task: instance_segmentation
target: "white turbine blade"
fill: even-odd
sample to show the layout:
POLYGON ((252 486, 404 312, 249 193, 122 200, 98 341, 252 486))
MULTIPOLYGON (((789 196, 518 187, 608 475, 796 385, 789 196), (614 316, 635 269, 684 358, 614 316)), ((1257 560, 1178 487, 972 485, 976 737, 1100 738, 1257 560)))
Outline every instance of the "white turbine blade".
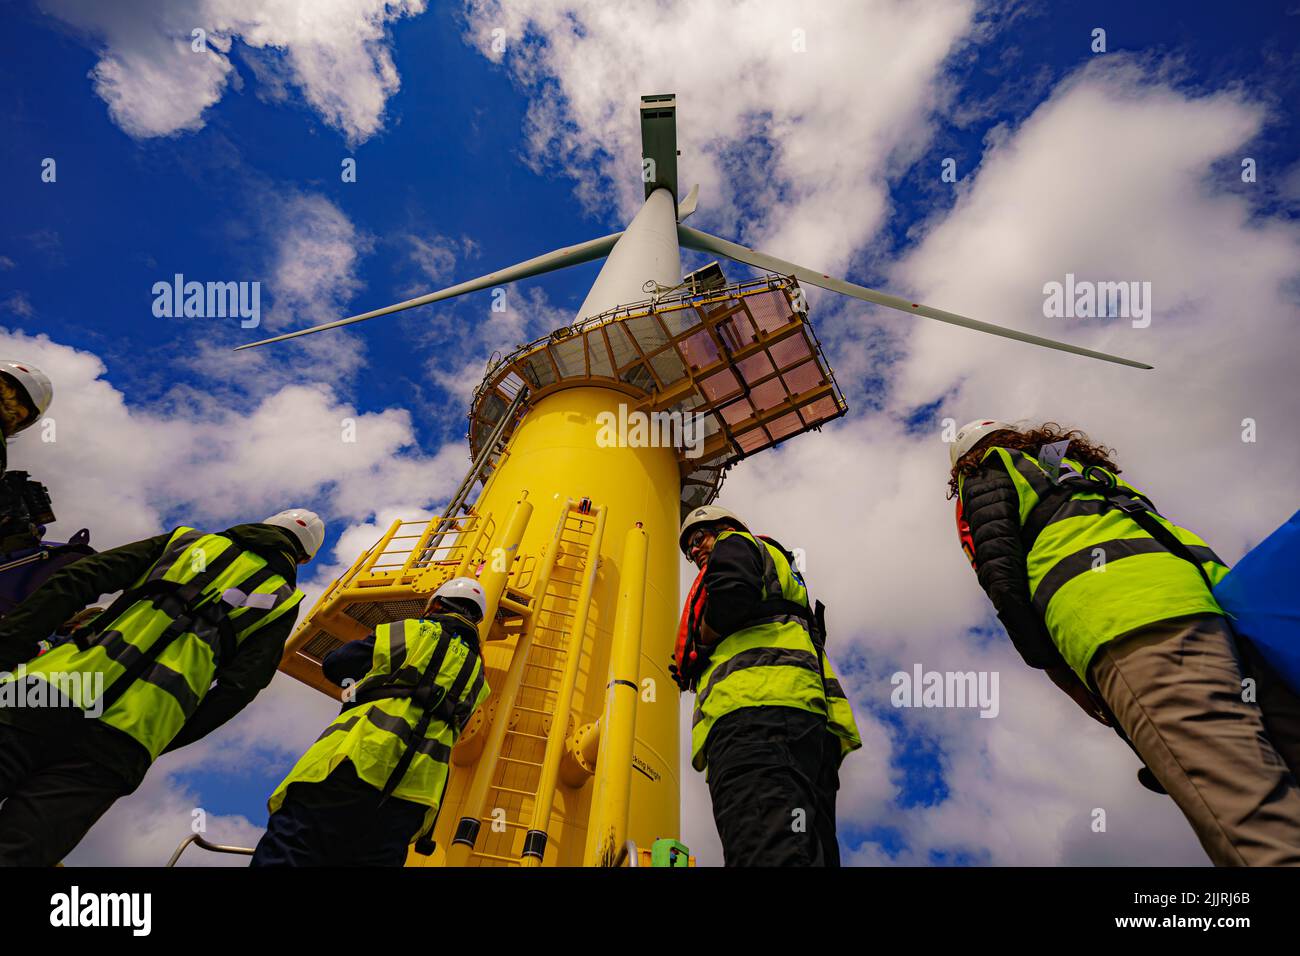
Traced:
POLYGON ((597 259, 608 254, 622 233, 621 232, 559 249, 454 286, 362 314, 238 346, 235 350, 243 350, 336 328, 409 309, 495 286, 501 285, 597 259))
POLYGON ((976 320, 953 313, 919 304, 826 275, 718 237, 679 225, 678 230, 681 245, 701 251, 717 254, 771 272, 794 276, 803 282, 879 305, 963 327, 1035 345, 1140 369, 1153 369, 1149 364, 976 320))
POLYGON ((678 205, 678 223, 682 222, 696 211, 698 204, 699 188, 699 184, 694 184, 685 199, 681 200, 678 205))

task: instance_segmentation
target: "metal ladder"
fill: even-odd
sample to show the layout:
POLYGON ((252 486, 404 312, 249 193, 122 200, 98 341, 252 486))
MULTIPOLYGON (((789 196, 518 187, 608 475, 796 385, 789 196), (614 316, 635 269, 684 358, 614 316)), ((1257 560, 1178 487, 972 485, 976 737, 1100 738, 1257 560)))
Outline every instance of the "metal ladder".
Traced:
POLYGON ((605 517, 605 507, 593 507, 587 498, 579 502, 569 499, 565 504, 538 583, 542 589, 516 651, 522 662, 520 680, 498 703, 493 722, 505 721, 501 745, 494 756, 485 749, 482 759, 496 764, 481 770, 491 774, 484 801, 477 808, 467 808, 483 825, 465 864, 471 866, 518 866, 539 807, 545 807, 547 819, 554 794, 559 755, 567 735, 574 679, 586 638, 587 622, 605 517))
POLYGON ((426 551, 421 557, 421 561, 428 561, 432 552, 438 548, 443 537, 454 529, 455 521, 459 518, 474 487, 481 480, 486 487, 488 478, 496 468, 507 443, 506 432, 527 400, 529 390, 522 386, 514 395, 508 407, 485 442, 467 474, 444 510, 443 520, 429 540, 426 551))

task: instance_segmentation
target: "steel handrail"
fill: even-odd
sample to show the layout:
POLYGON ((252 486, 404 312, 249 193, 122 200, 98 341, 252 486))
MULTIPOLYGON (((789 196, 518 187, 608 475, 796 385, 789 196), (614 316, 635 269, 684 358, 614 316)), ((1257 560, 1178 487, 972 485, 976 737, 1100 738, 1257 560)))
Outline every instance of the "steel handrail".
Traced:
POLYGON ((199 834, 192 834, 181 842, 166 865, 167 868, 174 867, 182 854, 192 843, 203 849, 215 852, 252 856, 256 850, 251 848, 211 843, 199 834))

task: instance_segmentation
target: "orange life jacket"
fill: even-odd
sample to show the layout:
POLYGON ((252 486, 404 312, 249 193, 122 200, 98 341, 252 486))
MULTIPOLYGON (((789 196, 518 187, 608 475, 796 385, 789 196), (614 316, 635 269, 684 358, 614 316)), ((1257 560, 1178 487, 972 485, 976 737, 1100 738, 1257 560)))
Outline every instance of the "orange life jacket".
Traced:
POLYGON ((674 654, 673 677, 682 690, 691 690, 694 682, 693 673, 699 660, 698 639, 707 597, 704 581, 707 563, 704 568, 700 570, 689 592, 683 607, 674 654))

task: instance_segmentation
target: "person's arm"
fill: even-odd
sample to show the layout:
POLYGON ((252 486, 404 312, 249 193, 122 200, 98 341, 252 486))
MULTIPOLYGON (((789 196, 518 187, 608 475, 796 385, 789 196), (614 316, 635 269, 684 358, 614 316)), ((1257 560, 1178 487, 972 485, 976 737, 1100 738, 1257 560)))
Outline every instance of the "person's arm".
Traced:
POLYGON ((969 525, 974 548, 974 562, 979 582, 995 607, 998 616, 1017 650, 1028 665, 1040 669, 1052 669, 1066 666, 1030 596, 1025 552, 1020 538, 1019 499, 1014 483, 996 456, 990 456, 985 465, 964 480, 962 491, 963 513, 969 525))
POLYGON ((219 668, 213 685, 177 735, 163 751, 170 752, 203 738, 238 714, 272 681, 282 656, 285 644, 292 632, 297 617, 296 613, 285 613, 246 639, 229 662, 219 668))
POLYGON ((37 652, 37 642, 50 636, 58 627, 101 595, 123 590, 134 584, 163 554, 171 534, 164 534, 79 559, 56 572, 33 593, 0 622, 0 669, 11 670, 19 663, 30 660, 37 652))
POLYGON ((753 615, 754 608, 762 599, 763 562, 752 542, 737 535, 731 535, 716 543, 709 557, 704 580, 707 596, 703 618, 702 639, 705 644, 713 644, 744 626, 744 622, 753 615))
POLYGON ((371 668, 376 637, 372 634, 363 639, 348 642, 326 654, 322 662, 322 671, 326 679, 341 687, 345 687, 345 680, 354 684, 360 681, 371 668))

